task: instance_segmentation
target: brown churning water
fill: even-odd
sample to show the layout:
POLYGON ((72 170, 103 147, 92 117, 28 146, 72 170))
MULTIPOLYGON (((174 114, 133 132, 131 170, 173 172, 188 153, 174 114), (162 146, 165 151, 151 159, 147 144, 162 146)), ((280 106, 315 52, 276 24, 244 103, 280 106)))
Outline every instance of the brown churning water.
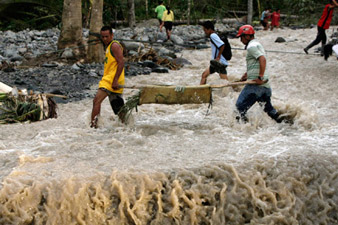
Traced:
MULTIPOLYGON (((139 106, 127 126, 120 124, 112 114, 108 101, 103 102, 99 130, 89 129, 89 119, 93 99, 59 105, 59 118, 28 124, 1 125, 0 134, 0 176, 2 182, 0 188, 0 224, 302 224, 338 224, 338 168, 337 63, 332 56, 326 63, 321 57, 268 53, 268 63, 273 94, 272 102, 278 109, 292 113, 295 117, 294 125, 276 124, 256 104, 248 113, 250 124, 238 124, 235 119, 235 104, 239 91, 230 87, 213 91, 214 102, 210 114, 206 116, 208 104, 166 105, 151 104, 139 106)), ((153 84, 198 85, 201 74, 208 64, 210 50, 185 50, 182 55, 194 64, 166 74, 155 74, 128 78, 126 84, 153 84)), ((267 50, 301 51, 308 41, 308 37, 316 35, 316 28, 301 30, 282 29, 271 32, 258 32, 257 37, 267 50), (286 43, 273 43, 279 35, 287 39, 286 43)), ((228 70, 230 80, 237 80, 245 71, 245 51, 235 51, 228 70)), ((209 84, 225 83, 215 74, 208 79, 209 84)), ((233 47, 243 47, 239 40, 233 39, 231 43, 233 47)), ((125 90, 125 98, 134 94, 135 90, 125 90)))

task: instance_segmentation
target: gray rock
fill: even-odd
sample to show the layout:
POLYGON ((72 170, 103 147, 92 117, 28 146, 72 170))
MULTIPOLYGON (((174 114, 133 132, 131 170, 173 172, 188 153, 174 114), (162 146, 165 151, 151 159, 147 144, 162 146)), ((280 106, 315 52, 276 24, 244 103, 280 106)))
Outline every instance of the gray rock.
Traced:
POLYGON ((10 31, 6 31, 4 35, 6 39, 7 38, 10 40, 16 41, 15 40, 17 37, 16 33, 13 33, 15 32, 8 30, 10 31))
POLYGON ((154 68, 153 67, 152 72, 161 73, 169 73, 169 69, 164 67, 160 67, 162 66, 154 68))
POLYGON ((210 48, 210 45, 204 44, 198 44, 197 46, 196 44, 196 49, 203 49, 210 48))
POLYGON ((141 63, 143 67, 154 68, 158 67, 158 64, 155 63, 149 60, 146 60, 141 63))
POLYGON ((156 19, 151 19, 144 21, 140 23, 136 24, 136 28, 137 27, 141 28, 146 27, 159 26, 159 21, 156 19))
POLYGON ((148 35, 142 35, 142 36, 137 38, 136 40, 141 41, 149 42, 149 39, 148 35))
POLYGON ((163 40, 161 41, 167 40, 167 37, 165 32, 158 32, 156 36, 157 36, 157 40, 163 40))
POLYGON ((127 53, 131 56, 134 56, 138 54, 136 51, 131 50, 127 53))
POLYGON ((76 64, 74 64, 70 67, 75 70, 80 70, 80 67, 76 64))
POLYGON ((58 64, 46 63, 45 63, 41 65, 43 66, 41 67, 51 68, 58 67, 58 64))
POLYGON ((275 41, 275 42, 280 43, 286 42, 286 40, 282 37, 278 37, 275 41))
POLYGON ((18 52, 21 54, 23 54, 27 52, 27 48, 24 48, 22 47, 18 49, 18 52))
POLYGON ((12 57, 10 57, 10 61, 13 62, 22 61, 23 59, 23 57, 19 55, 15 55, 12 57))
POLYGON ((184 40, 180 37, 176 35, 171 35, 171 39, 175 44, 182 45, 184 44, 184 40))
POLYGON ((181 66, 186 65, 192 65, 192 63, 186 59, 184 58, 175 58, 174 60, 173 58, 173 62, 179 65, 183 65, 181 66))
POLYGON ((124 43, 128 51, 129 50, 138 51, 139 47, 142 49, 144 48, 144 45, 143 44, 138 42, 134 42, 124 41, 124 43))
POLYGON ((62 52, 61 58, 69 59, 74 58, 74 55, 72 49, 66 48, 63 53, 62 52))
POLYGON ((90 71, 89 74, 89 76, 96 77, 98 77, 100 75, 98 74, 94 71, 90 71))
POLYGON ((15 49, 6 49, 4 52, 4 56, 8 58, 9 58, 13 57, 17 55, 17 50, 15 49))
POLYGON ((163 47, 161 49, 160 47, 158 54, 161 56, 170 55, 171 53, 172 52, 168 49, 163 47))

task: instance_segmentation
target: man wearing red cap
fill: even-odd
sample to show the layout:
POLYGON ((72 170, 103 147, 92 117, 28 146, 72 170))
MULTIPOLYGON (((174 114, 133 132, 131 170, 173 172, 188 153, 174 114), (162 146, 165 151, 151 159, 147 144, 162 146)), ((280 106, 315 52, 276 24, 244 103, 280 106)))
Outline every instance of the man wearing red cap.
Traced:
POLYGON ((280 124, 284 119, 278 113, 271 103, 271 90, 270 86, 268 82, 269 74, 266 68, 266 54, 264 49, 262 45, 255 39, 254 35, 255 33, 254 28, 250 25, 245 25, 240 27, 237 36, 245 46, 245 48, 247 51, 246 61, 247 65, 247 72, 242 76, 241 80, 243 81, 248 80, 255 81, 255 84, 247 84, 241 92, 237 100, 236 105, 239 115, 235 118, 239 121, 246 122, 249 120, 246 116, 247 111, 257 102, 264 107, 264 111, 273 119, 280 124))

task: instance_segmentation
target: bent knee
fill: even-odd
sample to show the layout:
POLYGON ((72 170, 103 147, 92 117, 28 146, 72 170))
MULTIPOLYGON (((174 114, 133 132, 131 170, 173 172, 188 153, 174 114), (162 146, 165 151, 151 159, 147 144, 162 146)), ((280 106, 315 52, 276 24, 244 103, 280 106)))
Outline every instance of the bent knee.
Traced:
POLYGON ((225 74, 219 74, 219 75, 221 79, 225 79, 228 80, 228 76, 225 74))
POLYGON ((203 76, 201 77, 206 79, 209 75, 209 73, 205 72, 201 75, 203 76))

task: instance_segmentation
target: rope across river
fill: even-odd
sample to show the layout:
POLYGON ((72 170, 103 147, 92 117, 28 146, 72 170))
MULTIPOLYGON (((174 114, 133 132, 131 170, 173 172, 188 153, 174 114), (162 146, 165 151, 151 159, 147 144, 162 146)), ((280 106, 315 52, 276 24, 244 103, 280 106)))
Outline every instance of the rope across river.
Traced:
MULTIPOLYGON (((197 46, 201 43, 196 43, 180 44, 171 42, 171 43, 166 42, 150 41, 146 41, 130 39, 124 39, 116 38, 115 40, 122 42, 133 42, 146 43, 152 45, 158 45, 171 46, 175 45, 187 48, 190 48, 197 49, 197 46)), ((71 47, 67 47, 67 49, 73 49, 82 48, 88 46, 95 45, 101 42, 101 41, 96 33, 91 33, 89 34, 98 38, 93 40, 88 40, 88 44, 84 44, 76 46, 71 47)), ((275 53, 288 54, 307 55, 311 55, 320 56, 320 54, 318 53, 312 53, 306 54, 303 52, 295 52, 276 50, 265 50, 266 52, 275 53)), ((51 51, 40 54, 40 56, 55 53, 62 52, 66 49, 57 49, 59 50, 51 51)), ((245 49, 243 48, 236 48, 232 47, 232 50, 245 51, 245 49)))

